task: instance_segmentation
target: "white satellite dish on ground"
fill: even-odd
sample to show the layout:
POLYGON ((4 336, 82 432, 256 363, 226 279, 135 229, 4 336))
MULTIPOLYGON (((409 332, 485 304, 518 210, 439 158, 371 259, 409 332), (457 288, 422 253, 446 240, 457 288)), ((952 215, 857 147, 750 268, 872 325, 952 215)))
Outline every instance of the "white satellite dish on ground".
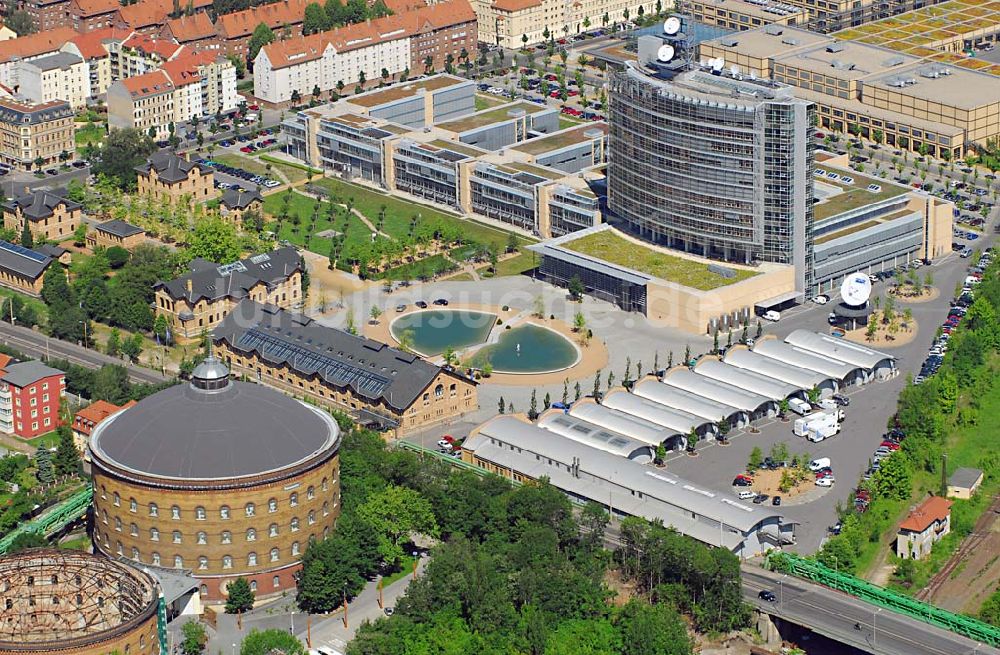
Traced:
POLYGON ((867 274, 859 272, 847 276, 844 280, 841 287, 841 297, 844 303, 849 306, 860 306, 865 304, 868 300, 872 291, 872 284, 867 274))
POLYGON ((663 30, 667 35, 675 35, 681 30, 681 20, 675 16, 671 16, 664 21, 663 30))
POLYGON ((657 54, 657 59, 662 62, 668 62, 674 57, 675 51, 674 47, 668 44, 664 44, 659 47, 657 54))

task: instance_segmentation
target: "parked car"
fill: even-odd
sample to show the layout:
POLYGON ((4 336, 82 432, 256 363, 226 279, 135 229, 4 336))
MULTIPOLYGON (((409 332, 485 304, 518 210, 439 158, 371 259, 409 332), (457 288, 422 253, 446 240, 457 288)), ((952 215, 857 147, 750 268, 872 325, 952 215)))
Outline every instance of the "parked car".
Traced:
POLYGON ((415 302, 415 304, 418 308, 425 309, 429 306, 428 305, 425 301, 421 300, 415 302))
POLYGON ((781 504, 781 496, 775 495, 772 499, 772 505, 775 506, 780 506, 781 504))
POLYGON ((396 313, 400 313, 406 310, 407 306, 406 304, 398 304, 396 307, 396 313))
POLYGON ((433 301, 433 304, 437 306, 448 306, 449 302, 447 299, 442 298, 438 298, 433 301))
POLYGON ((768 590, 763 590, 758 593, 758 598, 767 602, 777 602, 777 597, 772 591, 768 590))

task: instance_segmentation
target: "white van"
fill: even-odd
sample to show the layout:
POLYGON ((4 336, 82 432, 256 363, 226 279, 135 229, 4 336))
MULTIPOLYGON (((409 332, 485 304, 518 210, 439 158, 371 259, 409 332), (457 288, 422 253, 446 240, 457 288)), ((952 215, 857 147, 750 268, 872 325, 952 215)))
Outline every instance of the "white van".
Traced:
POLYGON ((769 321, 776 322, 780 321, 781 316, 780 312, 773 310, 769 310, 763 314, 763 318, 769 321))
POLYGON ((803 417, 813 411, 810 403, 798 398, 790 398, 788 401, 789 409, 803 417))
POLYGON ((752 499, 756 497, 756 492, 749 490, 744 489, 738 492, 738 498, 742 500, 752 499))
POLYGON ((810 461, 809 467, 811 471, 817 471, 823 468, 831 466, 831 459, 827 457, 823 457, 810 461))
POLYGON ((817 405, 822 409, 827 410, 837 410, 840 406, 831 398, 825 398, 818 401, 817 405))

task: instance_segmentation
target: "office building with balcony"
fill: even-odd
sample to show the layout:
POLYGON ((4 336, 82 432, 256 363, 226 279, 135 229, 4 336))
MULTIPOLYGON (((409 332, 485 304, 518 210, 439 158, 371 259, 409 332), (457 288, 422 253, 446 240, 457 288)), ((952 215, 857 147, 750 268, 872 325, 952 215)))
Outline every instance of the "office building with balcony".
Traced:
POLYGON ((392 174, 390 184, 391 188, 455 209, 459 208, 461 201, 460 185, 461 171, 461 162, 485 155, 486 151, 460 143, 439 138, 423 141, 405 137, 392 142, 392 174))
POLYGON ((10 357, 3 355, 4 362, 0 370, 0 431, 27 440, 52 431, 61 424, 59 413, 60 404, 65 388, 65 374, 61 371, 45 365, 38 361, 10 363, 10 357))
POLYGON ((812 218, 814 142, 811 133, 815 106, 794 96, 787 86, 736 78, 705 69, 688 70, 667 81, 652 77, 632 61, 622 71, 613 74, 610 83, 610 153, 608 169, 608 205, 626 230, 647 241, 711 259, 747 265, 765 262, 794 266, 796 275, 795 294, 775 300, 776 304, 800 298, 812 284, 812 218))

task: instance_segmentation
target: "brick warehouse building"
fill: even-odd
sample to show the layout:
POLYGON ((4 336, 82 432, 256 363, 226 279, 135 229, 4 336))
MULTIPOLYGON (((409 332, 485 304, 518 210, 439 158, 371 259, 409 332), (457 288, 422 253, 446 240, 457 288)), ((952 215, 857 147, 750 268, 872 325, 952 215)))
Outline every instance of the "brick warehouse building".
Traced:
POLYGON ((145 566, 184 571, 199 581, 201 599, 209 605, 223 603, 229 582, 244 576, 262 600, 293 590, 301 558, 310 540, 326 537, 340 513, 339 458, 340 430, 329 414, 263 386, 230 380, 229 370, 213 356, 194 369, 190 383, 173 386, 98 424, 88 445, 93 463, 94 505, 94 544, 100 552, 145 566))
POLYGON ((36 361, 10 363, 10 357, 4 356, 0 366, 0 431, 9 434, 13 434, 22 439, 30 439, 52 431, 60 424, 59 413, 60 403, 65 387, 65 373, 36 361))

